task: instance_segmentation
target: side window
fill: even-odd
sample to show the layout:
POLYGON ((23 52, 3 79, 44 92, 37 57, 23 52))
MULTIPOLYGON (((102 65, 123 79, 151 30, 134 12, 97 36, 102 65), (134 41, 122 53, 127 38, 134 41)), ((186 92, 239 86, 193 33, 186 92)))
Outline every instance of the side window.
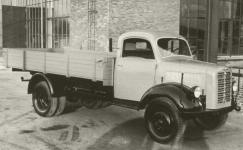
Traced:
POLYGON ((158 40, 158 44, 160 52, 165 58, 165 56, 182 55, 189 56, 191 55, 190 50, 187 44, 184 40, 172 38, 163 38, 158 40))
POLYGON ((154 55, 152 48, 152 47, 149 41, 142 39, 134 38, 130 38, 132 39, 127 39, 124 41, 122 57, 139 57, 147 59, 153 59, 155 58, 154 55))

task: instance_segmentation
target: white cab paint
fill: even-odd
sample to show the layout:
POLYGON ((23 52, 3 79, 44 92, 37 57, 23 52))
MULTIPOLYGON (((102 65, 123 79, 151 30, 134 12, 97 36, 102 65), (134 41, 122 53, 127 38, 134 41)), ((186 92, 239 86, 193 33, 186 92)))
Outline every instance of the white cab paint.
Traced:
POLYGON ((154 60, 145 59, 136 57, 128 57, 124 58, 118 58, 116 63, 115 76, 115 97, 120 99, 124 99, 136 101, 140 101, 144 93, 150 88, 154 85, 155 70, 156 66, 156 61, 154 60))

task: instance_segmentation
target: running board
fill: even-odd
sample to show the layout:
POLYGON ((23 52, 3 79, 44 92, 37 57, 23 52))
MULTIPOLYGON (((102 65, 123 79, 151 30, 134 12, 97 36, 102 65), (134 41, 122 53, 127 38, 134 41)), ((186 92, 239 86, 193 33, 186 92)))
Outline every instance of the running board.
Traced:
POLYGON ((126 108, 137 110, 139 110, 139 102, 127 100, 115 99, 113 101, 113 105, 114 105, 126 108))

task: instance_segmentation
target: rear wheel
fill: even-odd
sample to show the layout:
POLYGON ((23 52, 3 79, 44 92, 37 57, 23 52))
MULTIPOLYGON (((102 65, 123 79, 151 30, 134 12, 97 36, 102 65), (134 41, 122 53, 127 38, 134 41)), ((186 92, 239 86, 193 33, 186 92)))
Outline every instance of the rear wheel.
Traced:
POLYGON ((183 120, 179 114, 179 111, 175 104, 169 99, 167 98, 158 98, 154 100, 148 105, 148 106, 145 112, 145 115, 146 127, 151 137, 156 141, 160 143, 166 143, 181 135, 184 121, 183 120))
POLYGON ((225 114, 213 114, 207 115, 200 117, 194 119, 194 122, 203 129, 208 130, 213 130, 218 128, 222 126, 226 123, 228 117, 228 113, 223 113, 225 114))
POLYGON ((96 108, 99 103, 100 102, 96 100, 95 97, 91 96, 86 96, 88 97, 84 97, 83 102, 83 104, 86 108, 91 109, 98 109, 96 108))
POLYGON ((83 100, 83 103, 86 108, 91 109, 99 109, 107 107, 111 105, 111 100, 110 102, 107 98, 100 96, 94 96, 92 97, 88 97, 83 100))
POLYGON ((64 113, 67 106, 67 102, 66 97, 59 97, 58 100, 59 104, 57 110, 55 114, 56 116, 60 115, 64 113))
POLYGON ((40 81, 42 82, 37 83, 34 88, 32 95, 32 100, 33 106, 37 114, 44 117, 49 117, 54 116, 58 107, 59 103, 57 98, 53 97, 52 97, 48 84, 44 81, 40 81))
POLYGON ((67 96, 65 96, 59 97, 58 102, 59 100, 59 104, 56 114, 57 116, 63 114, 67 113, 72 112, 82 107, 83 106, 82 101, 79 97, 75 97, 75 100, 74 97, 70 97, 70 95, 67 96))

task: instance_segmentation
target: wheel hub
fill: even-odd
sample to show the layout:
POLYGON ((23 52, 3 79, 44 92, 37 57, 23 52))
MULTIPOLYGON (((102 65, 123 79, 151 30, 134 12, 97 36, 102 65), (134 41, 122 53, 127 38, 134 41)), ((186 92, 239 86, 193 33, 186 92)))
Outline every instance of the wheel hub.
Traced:
POLYGON ((50 106, 49 102, 48 97, 43 90, 39 89, 36 91, 38 91, 35 97, 35 102, 36 108, 39 110, 37 111, 44 112, 48 110, 50 106))
POLYGON ((158 112, 154 114, 152 118, 153 118, 152 121, 152 125, 154 129, 155 132, 159 135, 163 137, 168 136, 170 136, 172 127, 173 125, 171 118, 168 113, 162 112, 158 112))

